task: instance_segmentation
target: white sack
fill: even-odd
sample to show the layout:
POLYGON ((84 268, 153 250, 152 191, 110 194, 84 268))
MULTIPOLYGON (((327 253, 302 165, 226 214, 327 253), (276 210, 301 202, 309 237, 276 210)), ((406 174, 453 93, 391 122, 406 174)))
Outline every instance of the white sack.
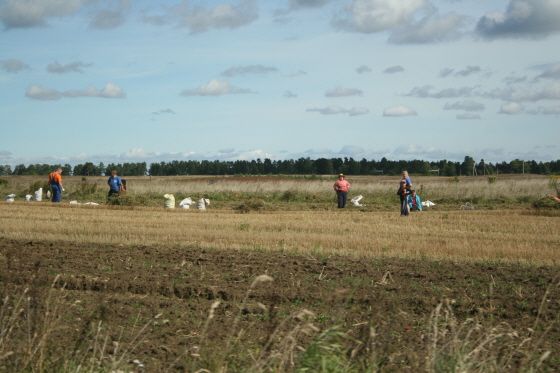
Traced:
POLYGON ((12 194, 8 195, 5 199, 6 202, 14 202, 14 198, 16 197, 16 194, 12 194))
POLYGON ((436 204, 428 200, 429 201, 425 201, 421 202, 422 206, 424 207, 428 207, 435 206, 436 204))
POLYGON ((470 205, 470 204, 468 201, 465 205, 461 206, 460 210, 473 210, 475 209, 474 206, 470 205))
POLYGON ((38 190, 34 192, 33 200, 36 201, 42 201, 42 196, 43 190, 44 189, 40 188, 38 190))
POLYGON ((84 205, 99 205, 99 203, 91 202, 88 202, 84 203, 84 205))
POLYGON ((47 199, 50 199, 52 195, 51 196, 51 192, 49 189, 46 194, 47 199))
POLYGON ((202 198, 197 201, 197 209, 202 210, 206 210, 206 205, 209 205, 210 203, 209 199, 206 199, 202 198))
POLYGON ((164 196, 165 200, 164 207, 167 208, 175 208, 175 198, 173 194, 165 194, 164 196))
POLYGON ((367 206, 358 202, 364 197, 361 195, 358 196, 351 199, 351 205, 354 206, 367 206))
POLYGON ((25 200, 27 201, 31 201, 31 200, 33 196, 29 194, 25 196, 25 200))
POLYGON ((190 205, 194 204, 194 203, 190 197, 188 197, 184 199, 179 203, 179 207, 185 209, 189 209, 190 207, 190 205))
POLYGON ((75 200, 73 201, 68 202, 71 204, 80 204, 78 201, 75 200))

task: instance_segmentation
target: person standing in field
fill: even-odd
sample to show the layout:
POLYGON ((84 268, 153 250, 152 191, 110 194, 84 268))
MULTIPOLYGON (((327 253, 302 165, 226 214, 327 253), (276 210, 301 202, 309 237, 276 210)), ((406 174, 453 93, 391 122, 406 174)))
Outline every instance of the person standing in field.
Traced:
POLYGON ((341 174, 338 175, 338 179, 334 184, 334 189, 337 195, 338 199, 338 208, 345 208, 346 203, 347 201, 348 191, 350 187, 350 183, 349 182, 345 180, 345 175, 341 174))
POLYGON ((54 202, 59 203, 61 199, 61 195, 62 191, 64 191, 62 184, 62 178, 61 176, 62 172, 62 168, 58 168, 56 171, 52 172, 49 176, 49 183, 53 194, 52 197, 52 202, 54 202))
POLYGON ((403 180, 407 181, 406 182, 406 188, 409 192, 411 190, 412 186, 412 182, 407 171, 403 171, 402 174, 403 180))
POLYGON ((111 172, 111 176, 108 180, 108 184, 110 188, 108 195, 108 199, 115 195, 118 195, 120 191, 124 191, 124 189, 122 181, 117 175, 117 171, 116 170, 112 170, 111 172))

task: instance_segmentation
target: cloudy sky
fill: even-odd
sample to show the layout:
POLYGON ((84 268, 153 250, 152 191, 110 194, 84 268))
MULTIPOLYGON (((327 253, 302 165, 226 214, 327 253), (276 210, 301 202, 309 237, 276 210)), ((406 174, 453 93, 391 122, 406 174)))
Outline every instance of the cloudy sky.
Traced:
POLYGON ((112 162, 153 162, 188 159, 280 159, 350 157, 357 159, 410 159, 462 161, 466 155, 492 163, 517 159, 544 161, 560 160, 560 0, 83 0, 0 0, 0 164, 112 162))

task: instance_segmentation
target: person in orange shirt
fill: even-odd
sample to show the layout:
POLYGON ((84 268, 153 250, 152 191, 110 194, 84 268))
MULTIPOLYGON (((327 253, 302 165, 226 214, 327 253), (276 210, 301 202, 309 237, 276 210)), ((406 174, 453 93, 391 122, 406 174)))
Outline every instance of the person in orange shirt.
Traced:
POLYGON ((338 199, 338 208, 345 208, 345 207, 347 200, 348 191, 350 187, 350 183, 349 182, 345 180, 345 175, 341 174, 338 175, 338 179, 334 184, 334 189, 337 195, 338 199))
POLYGON ((61 194, 64 189, 62 185, 62 178, 61 176, 62 172, 62 168, 58 168, 56 171, 52 172, 49 176, 49 181, 52 191, 53 195, 52 198, 52 202, 60 202, 61 194))

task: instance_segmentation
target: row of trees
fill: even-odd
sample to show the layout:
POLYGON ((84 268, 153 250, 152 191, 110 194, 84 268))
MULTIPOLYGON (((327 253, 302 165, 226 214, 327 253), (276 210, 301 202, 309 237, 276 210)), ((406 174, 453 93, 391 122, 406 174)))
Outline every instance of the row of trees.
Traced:
POLYGON ((296 160, 275 160, 265 159, 228 161, 190 160, 153 163, 147 166, 146 162, 117 164, 110 163, 106 166, 101 162, 98 166, 90 162, 73 166, 68 164, 62 165, 31 164, 27 166, 22 164, 14 167, 0 165, 0 175, 47 175, 58 167, 62 167, 64 175, 89 176, 110 175, 111 170, 116 170, 120 176, 141 176, 146 175, 159 176, 182 175, 227 175, 246 174, 255 175, 262 174, 306 175, 315 174, 322 175, 343 173, 349 175, 379 175, 383 174, 394 175, 400 174, 404 170, 408 170, 410 174, 449 176, 472 175, 484 175, 521 173, 542 174, 560 174, 560 160, 547 162, 526 161, 517 159, 510 162, 488 163, 483 160, 476 162, 471 156, 466 156, 463 162, 454 162, 446 160, 431 162, 416 160, 407 161, 403 160, 393 161, 383 158, 379 161, 363 159, 359 162, 351 158, 321 158, 314 160, 307 158, 300 158, 296 160))

